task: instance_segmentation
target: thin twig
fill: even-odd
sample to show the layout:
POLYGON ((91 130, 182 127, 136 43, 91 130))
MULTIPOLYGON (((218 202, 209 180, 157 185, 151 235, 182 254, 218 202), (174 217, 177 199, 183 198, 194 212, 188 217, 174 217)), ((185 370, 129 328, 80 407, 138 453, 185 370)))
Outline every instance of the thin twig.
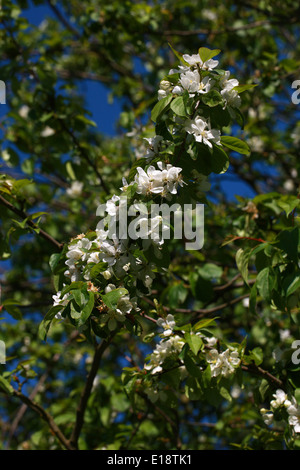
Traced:
POLYGON ((283 381, 272 375, 272 374, 258 366, 251 364, 250 365, 242 364, 241 369, 247 372, 255 374, 263 377, 277 387, 282 387, 283 385, 283 381))
POLYGON ((38 234, 49 242, 53 244, 60 251, 61 251, 63 247, 63 243, 61 243, 54 239, 51 235, 46 232, 33 222, 30 218, 31 216, 25 212, 17 208, 3 197, 0 194, 0 203, 11 211, 18 215, 21 219, 26 220, 26 224, 33 229, 36 230, 38 234))

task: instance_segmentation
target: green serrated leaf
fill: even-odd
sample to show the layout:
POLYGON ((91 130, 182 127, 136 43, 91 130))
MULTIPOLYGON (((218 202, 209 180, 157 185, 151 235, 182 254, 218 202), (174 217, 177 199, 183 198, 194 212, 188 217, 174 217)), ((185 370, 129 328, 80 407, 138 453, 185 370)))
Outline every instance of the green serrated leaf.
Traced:
POLYGON ((236 263, 239 270, 246 284, 248 284, 248 267, 250 252, 251 254, 250 250, 244 250, 241 248, 237 251, 236 256, 236 263))

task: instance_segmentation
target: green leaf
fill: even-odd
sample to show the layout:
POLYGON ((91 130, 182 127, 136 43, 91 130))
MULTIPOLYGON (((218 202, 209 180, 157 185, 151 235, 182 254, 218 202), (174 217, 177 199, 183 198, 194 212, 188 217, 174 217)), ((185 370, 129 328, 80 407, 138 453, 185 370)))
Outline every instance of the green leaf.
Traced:
POLYGON ((188 290, 184 287, 183 283, 179 281, 170 286, 170 287, 167 292, 168 296, 169 305, 171 308, 175 308, 180 304, 184 302, 187 296, 188 292, 188 290))
POLYGON ((67 161, 66 164, 66 170, 71 180, 75 181, 76 180, 76 176, 72 165, 71 161, 67 161))
POLYGON ((14 390, 10 383, 2 376, 0 376, 0 388, 6 393, 10 395, 12 395, 14 391, 14 390))
POLYGON ((76 327, 79 328, 83 326, 91 314, 94 307, 94 292, 88 291, 85 283, 81 289, 81 290, 77 289, 72 291, 73 300, 71 301, 71 305, 70 314, 76 324, 76 327))
POLYGON ((300 388, 298 388, 294 391, 294 395, 296 400, 299 406, 300 404, 300 388))
POLYGON ((214 57, 220 53, 221 51, 220 49, 216 49, 212 50, 208 48, 204 47, 200 47, 198 51, 200 57, 203 62, 205 62, 210 59, 214 57))
POLYGON ((237 251, 236 256, 236 263, 239 270, 246 284, 248 284, 248 266, 250 254, 250 250, 244 250, 241 248, 237 251))
POLYGON ((287 297, 289 296, 299 289, 300 289, 300 274, 299 272, 290 275, 285 278, 283 284, 283 288, 285 292, 287 297))
POLYGON ((100 262, 96 264, 89 270, 90 276, 91 279, 95 279, 100 273, 105 271, 107 268, 108 264, 104 262, 100 262))
POLYGON ((186 368, 190 375, 196 378, 201 378, 202 374, 201 368, 200 368, 188 354, 187 353, 184 359, 184 364, 186 367, 186 368))
POLYGON ((252 314, 256 314, 256 308, 257 292, 257 288, 255 284, 251 287, 251 288, 249 300, 249 310, 252 314))
POLYGON ((300 232, 298 227, 294 227, 296 228, 285 230, 281 232, 280 232, 277 238, 276 245, 286 253, 290 259, 296 263, 298 263, 298 252, 299 248, 300 232))
POLYGON ((186 112, 185 102, 183 96, 179 96, 175 98, 174 99, 170 105, 171 110, 177 115, 183 117, 188 117, 187 110, 186 112))
POLYGON ((198 381, 195 377, 191 376, 186 380, 185 389, 185 393, 187 397, 191 400, 198 400, 202 398, 203 394, 202 388, 201 387, 198 381))
POLYGON ((2 304, 5 310, 16 320, 21 320, 22 318, 22 313, 20 309, 19 310, 18 305, 20 305, 20 302, 16 302, 16 301, 12 299, 5 300, 2 304))
POLYGON ((56 269, 61 258, 61 253, 55 253, 50 255, 49 263, 51 270, 53 274, 55 273, 56 269))
POLYGON ((57 313, 62 310, 63 307, 61 305, 57 305, 52 307, 51 308, 47 313, 41 323, 40 322, 38 333, 40 338, 45 341, 47 337, 51 324, 57 313))
POLYGON ((196 170, 200 173, 206 176, 210 175, 212 172, 217 174, 221 174, 226 172, 229 166, 229 158, 227 154, 221 147, 214 144, 211 152, 207 145, 200 143, 196 143, 197 154, 196 159, 196 170))
POLYGON ((199 274, 205 279, 212 280, 219 280, 223 273, 223 271, 222 267, 215 265, 217 264, 210 263, 206 263, 198 269, 199 274))
POLYGON ((246 84, 244 85, 239 85, 233 88, 235 90, 239 93, 241 93, 247 90, 253 89, 253 88, 257 86, 257 84, 246 84))
POLYGON ((129 181, 132 181, 134 178, 136 173, 136 169, 139 167, 144 168, 147 162, 145 158, 138 158, 140 159, 136 159, 131 167, 128 178, 129 178, 129 181))
POLYGON ((250 148, 247 143, 238 138, 229 136, 221 136, 221 144, 232 150, 241 154, 248 155, 251 153, 250 148))
POLYGON ((270 385, 268 381, 266 379, 262 379, 262 380, 259 386, 260 399, 263 401, 265 401, 270 389, 270 385))
POLYGON ((200 300, 206 302, 206 301, 210 301, 213 297, 213 287, 211 281, 200 276, 198 272, 191 272, 189 276, 189 279, 191 291, 195 299, 200 300))
POLYGON ((229 165, 229 158, 226 152, 220 147, 216 145, 213 145, 213 151, 211 157, 211 170, 212 172, 217 174, 221 174, 225 173, 228 169, 229 165))
POLYGON ((77 289, 81 289, 85 284, 85 282, 83 281, 74 281, 76 282, 72 282, 71 284, 64 287, 61 292, 61 297, 62 297, 66 294, 72 291, 77 289))
POLYGON ((214 107, 223 103, 223 99, 220 93, 216 90, 210 90, 209 92, 202 95, 202 102, 206 105, 210 107, 214 107))
POLYGON ((230 402, 232 401, 232 397, 229 390, 224 386, 221 386, 220 389, 220 395, 228 401, 230 402))
POLYGON ((189 64, 183 59, 182 54, 174 49, 170 43, 168 43, 169 47, 170 47, 174 54, 179 60, 184 65, 189 66, 189 64))
POLYGON ((13 183, 13 185, 12 192, 17 193, 18 193, 26 186, 34 184, 34 182, 30 180, 26 179, 22 179, 18 180, 15 180, 13 183))
POLYGON ((128 293, 127 289, 123 288, 118 288, 111 291, 106 294, 102 295, 102 299, 105 304, 108 308, 115 309, 120 298, 128 294, 128 293))
POLYGON ((219 317, 215 317, 213 318, 207 319, 203 319, 197 322, 193 327, 193 331, 198 331, 204 328, 205 328, 210 325, 215 325, 215 320, 219 317))
POLYGON ((259 272, 257 276, 256 283, 257 288, 260 294, 266 301, 270 301, 271 297, 271 293, 274 286, 274 276, 273 271, 270 267, 266 267, 259 272))
POLYGON ((170 94, 164 98, 158 101, 152 110, 151 114, 151 118, 153 122, 157 122, 157 121, 162 114, 166 111, 169 106, 169 105, 173 98, 173 96, 174 95, 170 94))
POLYGON ((191 333, 187 332, 186 334, 185 332, 184 338, 186 342, 189 346, 192 352, 196 355, 197 355, 203 344, 201 337, 196 334, 192 332, 191 333))
POLYGON ((253 360, 257 366, 261 364, 263 361, 263 352, 261 347, 256 347, 250 352, 250 356, 253 360))

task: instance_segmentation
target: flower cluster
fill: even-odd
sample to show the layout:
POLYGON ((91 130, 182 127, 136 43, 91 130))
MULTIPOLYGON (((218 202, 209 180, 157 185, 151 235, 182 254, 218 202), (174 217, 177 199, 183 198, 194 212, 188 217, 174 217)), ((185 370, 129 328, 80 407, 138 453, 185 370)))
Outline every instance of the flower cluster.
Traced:
MULTIPOLYGON (((118 301, 115 309, 111 308, 107 308, 107 313, 102 314, 102 321, 107 322, 108 328, 111 331, 115 330, 117 326, 118 322, 124 322, 127 316, 133 309, 138 310, 136 303, 136 299, 130 299, 129 295, 126 294, 119 297, 118 301)), ((113 284, 109 284, 105 289, 105 293, 110 292, 118 288, 113 284)))
MULTIPOLYGON (((183 186, 184 183, 180 174, 183 168, 176 167, 170 164, 163 164, 161 161, 157 163, 158 170, 152 165, 145 171, 142 167, 137 167, 137 172, 134 181, 130 183, 130 185, 137 184, 136 193, 144 196, 154 194, 159 194, 163 197, 169 198, 168 194, 177 194, 178 186, 183 186)), ((128 185, 126 180, 123 180, 124 186, 122 189, 127 189, 129 185, 128 185)))
MULTIPOLYGON (((139 306, 140 298, 150 293, 157 271, 165 269, 157 261, 163 257, 164 242, 160 233, 171 229, 160 215, 150 214, 149 209, 152 201, 173 201, 179 194, 190 203, 191 195, 190 188, 185 189, 191 182, 199 193, 209 189, 206 176, 201 173, 201 165, 196 162, 198 155, 189 152, 212 151, 222 145, 221 125, 215 118, 215 106, 219 107, 219 112, 229 115, 240 105, 240 98, 237 91, 238 81, 230 78, 230 72, 217 69, 218 61, 213 59, 215 51, 203 61, 200 54, 184 55, 178 68, 171 70, 165 80, 161 81, 158 96, 159 113, 151 115, 156 124, 156 135, 142 139, 148 143, 144 155, 138 155, 137 163, 127 177, 123 177, 119 194, 113 194, 101 207, 103 213, 95 231, 79 235, 69 243, 65 258, 66 268, 64 274, 67 284, 76 284, 75 289, 83 289, 85 320, 93 311, 99 325, 103 325, 112 332, 128 318, 133 319, 140 310, 139 306), (124 233, 123 218, 124 210, 130 218, 127 202, 141 214, 136 222, 145 237, 134 237, 124 233), (160 123, 156 120, 162 111, 169 112, 168 117, 160 123), (89 303, 90 295, 95 302, 91 310, 89 303), (84 283, 90 287, 81 288, 84 283)), ((180 353, 185 342, 184 333, 175 331, 175 321, 172 315, 157 320, 157 326, 163 329, 160 340, 144 368, 154 374, 162 371, 165 360, 180 353)), ((212 349, 204 356, 210 366, 213 378, 219 375, 229 376, 241 362, 237 351, 227 350, 220 354, 216 349, 212 349)), ((53 296, 54 306, 60 306, 61 310, 55 315, 60 318, 70 301, 74 317, 80 316, 74 303, 81 300, 78 293, 72 294, 72 289, 63 289, 53 296)), ((199 332, 193 333, 210 348, 214 348, 217 339, 204 337, 199 332)), ((74 183, 68 191, 69 196, 81 195, 82 187, 74 183)), ((197 160, 201 163, 201 154, 197 160)))
MULTIPOLYGON (((198 106, 201 101, 201 96, 214 92, 223 108, 228 110, 229 114, 233 117, 235 116, 235 110, 241 106, 241 99, 238 90, 239 83, 237 79, 230 78, 230 71, 213 70, 218 66, 219 62, 213 59, 209 59, 203 62, 199 54, 188 55, 184 54, 182 58, 185 65, 181 65, 176 69, 171 69, 168 74, 169 80, 162 80, 160 83, 160 88, 158 92, 158 99, 161 100, 171 94, 175 96, 180 96, 187 92, 188 97, 198 101, 198 106), (178 77, 176 82, 175 77, 178 77)), ((184 129, 193 136, 196 141, 203 143, 211 148, 213 143, 220 145, 220 130, 211 127, 210 119, 201 115, 201 110, 193 119, 187 118, 183 124, 184 129)))
POLYGON ((155 349, 150 356, 149 361, 144 367, 145 370, 151 371, 151 374, 155 374, 164 371, 162 366, 165 360, 168 359, 174 355, 178 355, 182 349, 185 343, 183 339, 178 335, 172 335, 168 339, 164 339, 157 344, 155 349))
POLYGON ((235 371, 236 367, 240 364, 241 360, 239 354, 239 353, 236 349, 232 350, 228 348, 224 351, 220 352, 216 349, 212 349, 206 353, 206 361, 210 366, 211 372, 211 376, 214 377, 221 375, 225 377, 229 377, 235 371))
POLYGON ((260 410, 265 424, 269 425, 273 424, 275 420, 275 416, 280 416, 281 420, 285 418, 285 414, 282 415, 282 412, 286 412, 288 417, 288 422, 291 427, 295 433, 300 433, 300 407, 294 396, 290 400, 287 394, 281 389, 277 389, 275 394, 273 394, 273 400, 271 400, 270 405, 271 409, 267 411, 264 407, 260 410))

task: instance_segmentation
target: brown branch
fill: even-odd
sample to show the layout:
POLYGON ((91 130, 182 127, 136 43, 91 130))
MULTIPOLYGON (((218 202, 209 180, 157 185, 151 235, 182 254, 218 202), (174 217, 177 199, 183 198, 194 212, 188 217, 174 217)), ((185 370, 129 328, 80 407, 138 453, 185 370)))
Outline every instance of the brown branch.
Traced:
POLYGON ((56 240, 49 234, 42 229, 37 225, 30 219, 30 215, 23 211, 17 208, 3 197, 0 194, 0 204, 1 204, 20 217, 21 219, 26 220, 26 224, 30 227, 35 230, 38 230, 38 234, 46 240, 52 244, 60 251, 61 251, 63 247, 63 243, 61 243, 56 240))
POLYGON ((60 429, 56 424, 53 418, 42 406, 35 402, 25 395, 19 391, 14 390, 13 395, 21 400, 25 404, 38 414, 49 426, 49 427, 53 433, 61 443, 65 449, 70 450, 76 450, 70 442, 66 438, 60 429))
MULTIPOLYGON (((43 386, 47 379, 50 373, 52 366, 57 363, 62 354, 56 353, 52 359, 52 361, 43 375, 42 375, 30 394, 29 397, 30 400, 33 401, 35 397, 39 392, 43 386)), ((9 448, 10 442, 12 438, 15 433, 20 421, 21 421, 28 407, 29 404, 23 403, 16 415, 10 427, 9 434, 6 447, 9 448)), ((64 343, 64 347, 66 347, 75 339, 81 334, 77 331, 74 331, 69 339, 64 343)))
MULTIPOLYGON (((163 307, 164 311, 169 311, 173 310, 174 312, 183 313, 192 313, 201 314, 201 316, 203 316, 211 314, 217 312, 217 311, 233 305, 239 302, 244 299, 249 297, 249 293, 240 296, 231 300, 227 302, 211 308, 196 309, 190 308, 177 308, 171 309, 170 307, 164 306, 163 307)), ((151 300, 146 297, 143 297, 144 302, 145 301, 152 306, 155 307, 155 304, 151 300)), ((150 317, 144 315, 142 316, 152 321, 156 321, 150 317)))
POLYGON ((87 377, 84 389, 83 389, 78 407, 77 408, 76 417, 76 421, 69 441, 71 446, 77 449, 78 447, 78 441, 80 434, 84 421, 84 416, 86 409, 89 397, 93 386, 94 380, 99 369, 100 364, 103 354, 110 344, 113 337, 116 332, 114 332, 108 340, 104 340, 96 346, 91 368, 87 377))
POLYGON ((274 376, 272 374, 258 366, 251 364, 250 365, 242 364, 241 369, 247 372, 263 377, 277 387, 282 387, 283 385, 283 381, 274 376))
POLYGON ((186 36, 205 35, 219 35, 228 33, 233 32, 237 32, 243 30, 251 29, 260 27, 271 24, 271 20, 262 20, 251 23, 248 23, 238 27, 231 27, 229 26, 223 29, 214 30, 210 29, 206 29, 184 30, 165 30, 160 33, 166 36, 183 36, 188 37, 186 36))
POLYGON ((78 38, 80 39, 81 38, 81 34, 73 27, 71 23, 68 22, 68 21, 62 14, 56 6, 56 5, 53 4, 51 0, 47 0, 47 3, 54 13, 58 19, 66 28, 67 29, 78 38))
MULTIPOLYGON (((13 421, 12 422, 9 432, 9 434, 6 446, 7 450, 10 446, 10 443, 12 438, 15 433, 20 421, 21 421, 28 407, 28 403, 23 403, 17 413, 13 421)), ((45 372, 40 378, 38 382, 29 396, 29 400, 33 401, 36 395, 45 382, 48 376, 48 372, 45 372)))

